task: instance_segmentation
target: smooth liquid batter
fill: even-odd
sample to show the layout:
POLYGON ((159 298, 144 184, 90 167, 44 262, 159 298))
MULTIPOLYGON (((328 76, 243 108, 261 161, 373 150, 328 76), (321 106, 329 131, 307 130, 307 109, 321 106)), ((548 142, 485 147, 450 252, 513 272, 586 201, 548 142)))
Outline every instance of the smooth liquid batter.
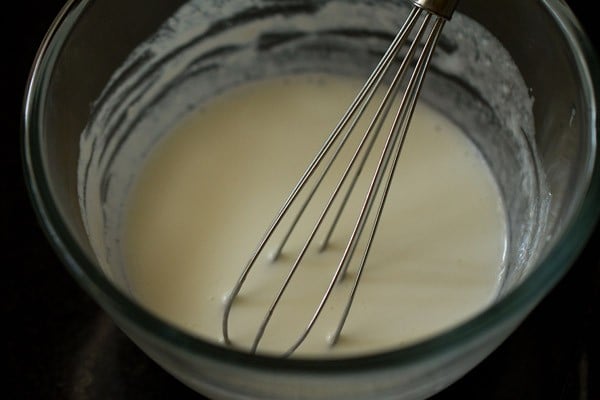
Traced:
MULTIPOLYGON (((184 329, 210 340, 220 341, 224 296, 231 290, 247 260, 288 193, 356 93, 359 81, 327 75, 273 79, 232 90, 184 120, 149 158, 130 197, 123 242, 126 271, 133 294, 147 308, 184 329)), ((336 326, 352 278, 342 282, 306 342, 297 350, 296 355, 334 356, 379 351, 417 341, 449 328, 480 311, 494 299, 501 280, 507 233, 505 216, 498 190, 485 162, 461 130, 442 115, 424 105, 417 107, 361 286, 338 346, 329 349, 326 338, 336 326)), ((281 353, 291 345, 304 328, 331 277, 345 242, 334 237, 330 251, 309 254, 269 326, 259 350, 281 353)), ((233 308, 229 329, 234 343, 248 346, 284 277, 290 256, 274 263, 259 262, 233 308)), ((357 214, 349 211, 337 231, 349 232, 357 214)), ((290 242, 289 251, 300 248, 306 236, 301 234, 290 242)))

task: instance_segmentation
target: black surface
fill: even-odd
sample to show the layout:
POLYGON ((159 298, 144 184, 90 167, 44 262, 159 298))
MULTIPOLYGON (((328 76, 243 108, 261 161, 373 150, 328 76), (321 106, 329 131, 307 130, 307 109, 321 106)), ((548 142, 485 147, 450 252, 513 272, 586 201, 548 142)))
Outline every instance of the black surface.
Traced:
MULTIPOLYGON (((55 256, 36 221, 23 182, 20 148, 20 116, 26 79, 39 43, 63 3, 57 0, 44 0, 35 2, 13 2, 11 11, 2 12, 3 46, 1 69, 2 100, 1 163, 2 261, 2 356, 5 371, 0 389, 3 398, 14 399, 202 399, 161 370, 133 345, 75 282, 55 256)), ((460 399, 564 399, 591 400, 600 399, 600 358, 598 321, 600 317, 600 236, 597 230, 581 257, 566 276, 507 341, 478 367, 454 385, 435 397, 435 400, 460 399)), ((584 9, 594 2, 573 0, 569 2, 583 23, 596 46, 600 48, 600 36, 594 32, 593 13, 584 9)))

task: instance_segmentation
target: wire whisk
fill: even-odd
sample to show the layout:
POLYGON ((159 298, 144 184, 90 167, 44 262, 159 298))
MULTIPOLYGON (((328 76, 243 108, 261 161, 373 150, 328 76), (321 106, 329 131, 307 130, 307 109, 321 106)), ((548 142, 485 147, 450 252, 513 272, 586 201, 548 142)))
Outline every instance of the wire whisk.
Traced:
POLYGON ((376 67, 291 192, 242 271, 240 276, 225 300, 222 324, 223 341, 227 345, 233 345, 230 337, 229 322, 232 307, 260 255, 264 252, 277 230, 283 230, 283 235, 270 257, 274 260, 279 258, 289 238, 305 214, 307 208, 319 190, 330 190, 325 204, 268 308, 251 345, 250 352, 256 353, 274 312, 293 279, 317 233, 324 228, 326 218, 337 205, 320 246, 321 251, 326 248, 350 198, 356 195, 356 183, 369 157, 377 157, 374 172, 369 178, 353 228, 329 283, 313 314, 296 340, 281 356, 288 357, 298 349, 308 336, 331 296, 336 284, 343 279, 350 264, 355 259, 359 241, 365 234, 364 243, 348 298, 333 332, 328 339, 332 347, 338 342, 353 303, 375 236, 411 120, 427 70, 445 22, 450 19, 459 0, 408 0, 413 4, 408 17, 376 67), (351 135, 355 133, 358 121, 364 118, 369 105, 382 86, 384 91, 382 99, 372 115, 340 177, 332 188, 325 187, 325 179, 351 135), (388 115, 391 119, 391 125, 383 139, 380 153, 373 151, 374 144, 388 115), (300 193, 308 191, 287 228, 281 224, 294 203, 299 202, 300 193), (395 61, 399 66, 388 85, 385 79, 395 61), (399 104, 391 113, 393 104, 399 104))

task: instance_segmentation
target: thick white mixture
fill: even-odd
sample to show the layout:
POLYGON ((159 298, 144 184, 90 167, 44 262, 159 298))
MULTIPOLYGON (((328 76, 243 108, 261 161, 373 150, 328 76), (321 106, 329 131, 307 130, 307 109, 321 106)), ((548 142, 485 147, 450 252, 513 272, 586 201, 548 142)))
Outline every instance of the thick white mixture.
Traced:
MULTIPOLYGON (((312 76, 250 84, 226 94, 186 119, 150 157, 130 197, 123 241, 127 278, 135 296, 143 305, 184 329, 211 340, 220 341, 223 298, 232 287, 246 261, 297 179, 356 93, 358 82, 347 78, 312 76)), ((351 278, 339 287, 310 337, 296 354, 333 356, 376 351, 413 342, 449 328, 478 312, 494 299, 501 279, 507 238, 506 218, 496 185, 482 158, 456 125, 432 109, 420 104, 415 114, 366 271, 339 344, 330 350, 325 339, 336 326, 351 278)), ((321 254, 310 252, 284 301, 277 309, 261 345, 261 350, 285 351, 300 334, 328 282, 344 243, 336 236, 329 251, 321 254)), ((290 255, 274 264, 259 262, 233 309, 230 322, 232 338, 236 344, 248 344, 283 278, 290 255)), ((355 221, 348 213, 338 232, 347 233, 355 221)), ((291 240, 287 254, 300 247, 302 235, 291 240)))

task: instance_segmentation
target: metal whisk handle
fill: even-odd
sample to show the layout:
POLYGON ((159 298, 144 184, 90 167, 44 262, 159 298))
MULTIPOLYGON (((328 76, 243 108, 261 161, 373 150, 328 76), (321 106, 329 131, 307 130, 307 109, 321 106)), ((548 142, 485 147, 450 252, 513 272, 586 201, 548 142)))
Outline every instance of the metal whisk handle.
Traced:
POLYGON ((450 19, 457 5, 459 0, 409 0, 416 6, 422 8, 432 13, 442 17, 448 20, 450 19))

